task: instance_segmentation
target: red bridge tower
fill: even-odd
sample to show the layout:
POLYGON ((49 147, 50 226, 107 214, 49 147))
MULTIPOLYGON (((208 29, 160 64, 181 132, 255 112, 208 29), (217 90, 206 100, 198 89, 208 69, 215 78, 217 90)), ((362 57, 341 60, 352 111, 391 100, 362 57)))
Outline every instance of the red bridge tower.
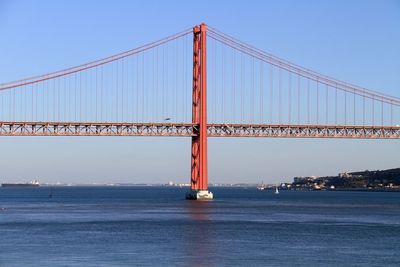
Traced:
POLYGON ((193 70, 192 121, 193 122, 196 135, 192 137, 191 160, 191 192, 187 193, 186 198, 189 199, 208 200, 213 199, 213 194, 208 191, 208 180, 207 157, 207 96, 206 92, 207 88, 206 69, 206 37, 207 27, 204 23, 199 26, 194 26, 193 31, 194 36, 193 43, 193 70))

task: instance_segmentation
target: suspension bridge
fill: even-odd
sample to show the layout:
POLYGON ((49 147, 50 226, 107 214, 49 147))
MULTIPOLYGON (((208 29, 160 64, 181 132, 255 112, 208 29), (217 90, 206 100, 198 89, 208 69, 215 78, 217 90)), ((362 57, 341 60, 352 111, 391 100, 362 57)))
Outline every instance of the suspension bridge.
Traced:
POLYGON ((385 94, 330 77, 300 66, 265 52, 205 24, 194 27, 142 46, 91 62, 54 72, 0 84, 0 136, 179 136, 192 138, 191 169, 191 191, 186 198, 201 199, 210 199, 214 196, 208 191, 207 160, 207 137, 246 137, 400 139, 400 98, 385 94))

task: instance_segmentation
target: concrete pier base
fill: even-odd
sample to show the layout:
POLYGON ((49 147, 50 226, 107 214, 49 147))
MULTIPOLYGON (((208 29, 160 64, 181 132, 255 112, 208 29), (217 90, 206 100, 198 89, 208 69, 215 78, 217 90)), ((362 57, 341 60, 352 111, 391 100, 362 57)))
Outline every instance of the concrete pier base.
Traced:
POLYGON ((213 198, 213 193, 207 190, 194 190, 187 193, 186 194, 186 199, 193 200, 212 200, 213 198))

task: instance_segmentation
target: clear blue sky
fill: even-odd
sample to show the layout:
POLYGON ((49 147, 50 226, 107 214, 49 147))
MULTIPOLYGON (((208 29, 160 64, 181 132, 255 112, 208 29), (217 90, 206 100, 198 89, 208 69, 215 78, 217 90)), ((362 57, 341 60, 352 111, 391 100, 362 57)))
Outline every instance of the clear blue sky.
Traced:
MULTIPOLYGON (((395 96, 400 96, 400 1, 394 1, 174 1, 43 1, 14 1, 0 0, 0 83, 60 69, 126 50, 203 22, 275 55, 322 73, 395 96)), ((36 138, 0 137, 0 181, 22 181, 37 177, 43 182, 165 182, 169 181, 188 182, 190 167, 190 140, 185 138, 69 137, 36 138)), ((267 182, 290 181, 293 176, 310 175, 329 175, 344 171, 400 167, 399 153, 400 141, 369 140, 327 140, 214 138, 209 140, 209 170, 210 182, 267 182)))

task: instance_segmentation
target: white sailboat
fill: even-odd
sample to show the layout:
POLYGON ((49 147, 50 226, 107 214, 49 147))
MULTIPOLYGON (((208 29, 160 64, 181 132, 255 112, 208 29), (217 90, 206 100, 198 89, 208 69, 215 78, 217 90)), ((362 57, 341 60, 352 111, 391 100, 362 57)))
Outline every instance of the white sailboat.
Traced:
POLYGON ((279 194, 279 191, 277 186, 275 189, 275 194, 279 194))

